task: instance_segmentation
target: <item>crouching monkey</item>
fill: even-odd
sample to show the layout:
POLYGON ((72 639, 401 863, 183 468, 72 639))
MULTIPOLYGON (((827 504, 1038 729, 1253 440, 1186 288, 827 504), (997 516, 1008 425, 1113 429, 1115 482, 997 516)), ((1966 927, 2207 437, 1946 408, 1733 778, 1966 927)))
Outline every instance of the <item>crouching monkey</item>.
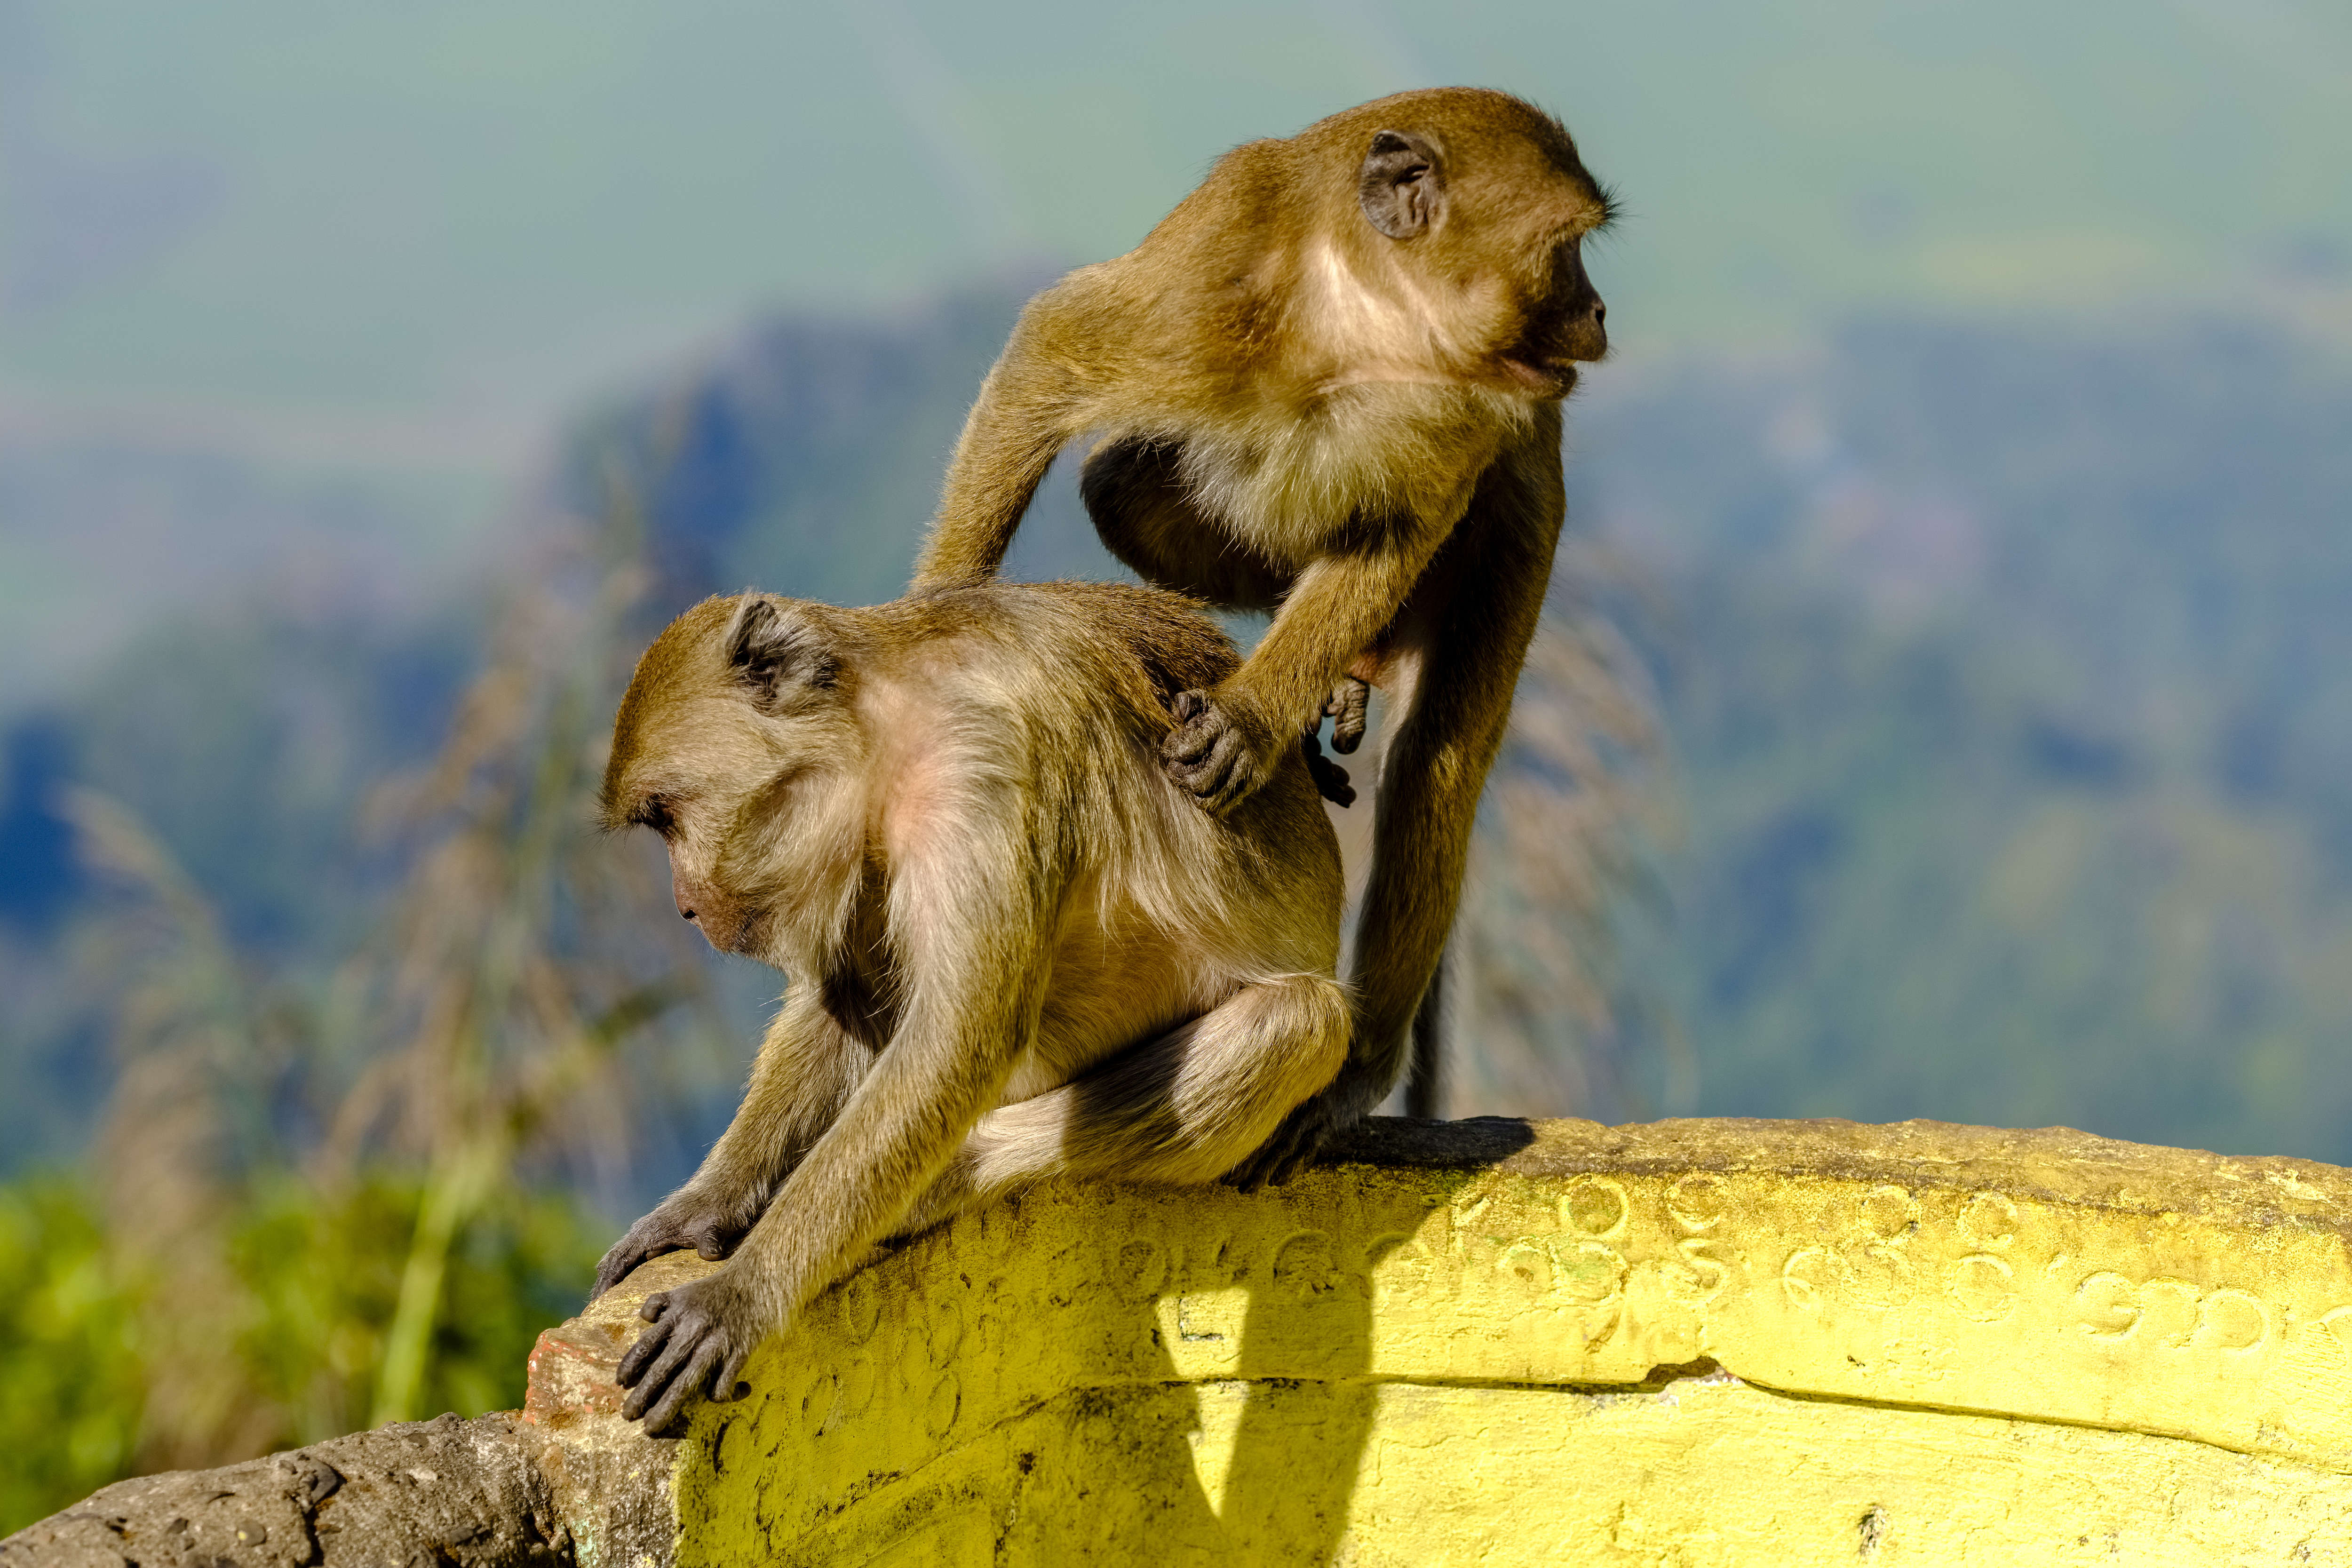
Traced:
POLYGON ((663 1429, 694 1394, 730 1397, 748 1353, 883 1238, 908 1235, 1018 1185, 1058 1172, 1157 1183, 1205 1183, 1229 1172, 1336 1074, 1348 1053, 1349 1006, 1335 974, 1341 886, 1337 844, 1297 745, 1261 788, 1223 818, 1203 814, 1160 770, 1160 749, 1177 697, 1223 681, 1238 662, 1228 640, 1185 599, 1109 584, 989 583, 851 610, 752 595, 704 601, 668 627, 643 657, 619 710, 601 803, 608 826, 650 826, 668 847, 677 908, 719 949, 761 959, 792 976, 734 1120, 693 1178, 632 1228, 600 1264, 599 1294, 651 1255, 692 1247, 726 1268, 646 1301, 647 1328, 619 1364, 626 1415, 663 1429))
MULTIPOLYGON (((1129 254, 1076 270, 1031 301, 980 392, 952 459, 918 585, 974 582, 993 574, 1040 481, 1065 442, 1097 432, 1081 491, 1105 544, 1148 582, 1230 606, 1274 611, 1270 629, 1234 675, 1188 698, 1160 752, 1169 774, 1213 813, 1247 797, 1329 715, 1336 751, 1351 752, 1364 731, 1365 679, 1391 688, 1401 717, 1381 763, 1371 867, 1355 949, 1359 1016, 1349 1066, 1240 1173, 1244 1184, 1281 1177, 1388 1094, 1404 1063, 1408 1033, 1433 986, 1456 906, 1480 794, 1544 598, 1563 514, 1560 402, 1607 346, 1604 307, 1583 266, 1581 242, 1609 221, 1611 201, 1559 122, 1518 99, 1489 90, 1443 89, 1396 94, 1329 117, 1288 138, 1237 147, 1129 254)), ((1434 1010, 1422 1023, 1423 1065, 1434 1063, 1434 1010)), ((1337 768, 1322 774, 1344 805, 1337 768)))

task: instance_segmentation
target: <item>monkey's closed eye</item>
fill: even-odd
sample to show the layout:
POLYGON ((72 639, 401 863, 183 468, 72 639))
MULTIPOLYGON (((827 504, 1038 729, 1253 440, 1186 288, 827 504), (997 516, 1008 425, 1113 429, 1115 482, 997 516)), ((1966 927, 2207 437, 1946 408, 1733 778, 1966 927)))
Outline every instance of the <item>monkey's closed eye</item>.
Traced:
POLYGON ((659 796, 652 796, 643 802, 632 815, 630 819, 634 824, 648 827, 666 838, 670 835, 676 826, 669 804, 659 796))

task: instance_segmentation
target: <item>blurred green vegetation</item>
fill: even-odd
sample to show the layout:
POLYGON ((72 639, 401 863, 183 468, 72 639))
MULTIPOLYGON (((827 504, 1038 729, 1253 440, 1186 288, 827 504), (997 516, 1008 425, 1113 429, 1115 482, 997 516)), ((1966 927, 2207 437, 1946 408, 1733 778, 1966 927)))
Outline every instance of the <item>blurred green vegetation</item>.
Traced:
POLYGON ((0 1533, 16 1529, 126 1473, 135 1447, 145 1386, 136 1329, 137 1300, 105 1241, 102 1226, 85 1186, 69 1177, 25 1175, 0 1185, 0 1243, 17 1265, 10 1288, 0 1300, 0 1448, 10 1459, 0 1470, 0 1533))
MULTIPOLYGON (((154 1356, 189 1352, 180 1337, 142 1332, 154 1320, 189 1308, 163 1279, 110 1244, 105 1219, 87 1183, 46 1173, 0 1184, 0 1242, 21 1265, 0 1305, 6 1388, 0 1397, 0 1534, 16 1529, 139 1468, 154 1356)), ((238 1403, 240 1447, 264 1452, 336 1436, 365 1426, 423 1196, 421 1183, 378 1177, 326 1192, 288 1171, 268 1171, 238 1194, 227 1254, 235 1333, 205 1352, 238 1403)), ((604 1245, 602 1225, 566 1194, 522 1193, 469 1222, 455 1240, 417 1410, 475 1414, 520 1404, 528 1353, 542 1328, 576 1310, 581 1283, 604 1245)), ((214 1301, 202 1314, 209 1323, 224 1317, 214 1301)))

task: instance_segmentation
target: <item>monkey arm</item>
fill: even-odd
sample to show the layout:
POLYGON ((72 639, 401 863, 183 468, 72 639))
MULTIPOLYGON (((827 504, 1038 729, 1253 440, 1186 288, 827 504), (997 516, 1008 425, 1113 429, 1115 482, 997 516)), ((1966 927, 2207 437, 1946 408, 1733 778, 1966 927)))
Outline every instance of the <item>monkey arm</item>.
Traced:
POLYGON ((1076 401, 1069 378, 1053 369, 1061 360, 1037 347, 1045 298, 1029 307, 996 365, 990 372, 962 429, 946 476, 940 507, 912 584, 917 591, 984 580, 998 569, 1019 524, 1057 453, 1084 426, 1073 413, 1076 401))
POLYGON ((838 1026, 822 1006, 820 986, 805 982, 793 984, 767 1030, 739 1111, 692 1178, 630 1228, 601 1260, 591 1299, 600 1296, 650 1257, 689 1247, 711 1261, 728 1257, 761 1215, 773 1194, 836 1115, 865 1069, 869 1053, 838 1026))
POLYGON ((1222 813, 1265 784, 1283 752, 1320 718, 1352 662, 1388 628, 1445 537, 1454 518, 1411 521, 1353 550, 1319 556, 1302 571, 1264 638, 1241 668, 1213 690, 1179 704, 1179 724, 1162 745, 1162 766, 1213 812, 1222 813))
POLYGON ((1037 1027, 1047 968, 1037 936, 1053 923, 1041 906, 1025 825, 1008 813, 1006 826, 993 829, 995 857, 959 843, 953 864, 915 873, 893 889, 893 900, 948 910, 948 919, 916 920, 900 950, 908 953, 908 996, 900 1026, 826 1131, 783 1184, 725 1269, 647 1300, 641 1313, 650 1324, 621 1361, 616 1376, 630 1391, 623 1414, 662 1431, 696 1393, 727 1395, 751 1351, 893 1228, 950 1161, 982 1112, 994 1101, 1037 1027))

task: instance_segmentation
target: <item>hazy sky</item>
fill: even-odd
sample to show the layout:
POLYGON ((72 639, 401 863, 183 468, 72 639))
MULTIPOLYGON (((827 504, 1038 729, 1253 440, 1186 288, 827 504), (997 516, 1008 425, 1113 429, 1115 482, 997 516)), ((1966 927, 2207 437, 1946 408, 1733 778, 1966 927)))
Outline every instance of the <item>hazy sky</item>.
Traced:
POLYGON ((1129 247, 1224 147, 1403 86, 1464 80, 1514 89, 1561 113, 1632 215, 1594 266, 1629 351, 1771 340, 1876 305, 2113 310, 2183 297, 2227 303, 2277 289, 2343 293, 2352 252, 2352 7, 2287 0, 2093 0, 1912 4, 1725 0, 1608 5, 1500 0, 1419 8, 1365 0, 1184 5, 862 0, 841 5, 611 0, 0 0, 0 432, 162 429, 263 455, 338 454, 361 465, 499 467, 562 409, 772 305, 874 302, 1008 264, 1088 260, 1129 247))

